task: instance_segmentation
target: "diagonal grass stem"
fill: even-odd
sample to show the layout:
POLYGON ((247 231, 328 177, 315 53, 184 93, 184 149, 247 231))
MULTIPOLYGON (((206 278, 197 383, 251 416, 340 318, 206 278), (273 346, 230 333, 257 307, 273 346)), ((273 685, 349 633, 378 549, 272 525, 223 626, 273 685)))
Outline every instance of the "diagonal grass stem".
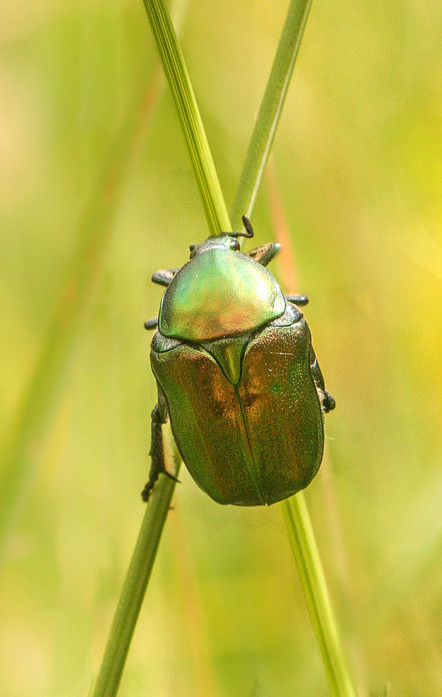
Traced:
POLYGON ((241 216, 245 213, 250 217, 254 207, 256 197, 271 150, 295 63, 311 6, 312 0, 291 0, 265 91, 248 148, 245 162, 241 175, 234 202, 230 212, 233 229, 239 229, 241 222, 241 216))
MULTIPOLYGON (((145 511, 138 537, 122 589, 101 666, 92 695, 94 697, 111 697, 117 694, 130 644, 153 567, 161 536, 176 483, 168 476, 160 475, 145 511)), ((180 461, 175 448, 171 451, 167 448, 169 455, 175 462, 168 465, 168 458, 166 452, 166 466, 168 471, 178 473, 180 461)), ((172 442, 169 434, 167 439, 168 445, 172 442)))
POLYGON ((185 138, 199 188, 211 235, 232 229, 213 160, 183 55, 168 11, 162 0, 143 0, 173 97, 185 138))
POLYGON ((8 536, 18 515, 28 488, 58 400, 74 349, 75 341, 83 310, 105 254, 112 230, 112 223, 120 198, 140 124, 151 111, 158 93, 158 81, 154 74, 147 87, 145 80, 137 87, 126 116, 109 149, 108 156, 95 187, 84 209, 77 226, 78 244, 66 276, 51 322, 32 375, 17 412, 9 441, 2 454, 3 472, 0 490, 0 559, 3 555, 8 536))
POLYGON ((304 495, 300 492, 283 503, 284 515, 293 552, 310 616, 320 649, 332 697, 356 697, 356 693, 352 685, 340 641, 329 597, 324 571, 304 495))

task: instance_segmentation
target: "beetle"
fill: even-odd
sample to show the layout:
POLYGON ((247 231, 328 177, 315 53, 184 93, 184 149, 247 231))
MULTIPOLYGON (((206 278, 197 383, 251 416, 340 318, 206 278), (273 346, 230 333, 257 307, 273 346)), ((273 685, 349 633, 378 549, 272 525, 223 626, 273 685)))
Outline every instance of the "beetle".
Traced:
POLYGON ((165 468, 162 427, 169 419, 178 450, 194 480, 216 503, 246 506, 269 505, 293 495, 311 482, 320 467, 324 445, 323 414, 335 408, 335 399, 325 390, 324 380, 312 346, 310 330, 299 308, 307 304, 308 296, 283 294, 275 278, 266 267, 280 249, 279 243, 268 243, 245 254, 240 251, 238 236, 252 238, 254 233, 249 219, 243 215, 244 232, 221 233, 190 247, 190 260, 179 269, 161 270, 153 274, 152 281, 165 287, 158 318, 145 322, 145 329, 157 329, 151 344, 151 365, 158 389, 158 402, 152 413, 150 454, 152 459, 149 479, 142 493, 143 500, 147 501, 160 473, 173 477, 165 468))

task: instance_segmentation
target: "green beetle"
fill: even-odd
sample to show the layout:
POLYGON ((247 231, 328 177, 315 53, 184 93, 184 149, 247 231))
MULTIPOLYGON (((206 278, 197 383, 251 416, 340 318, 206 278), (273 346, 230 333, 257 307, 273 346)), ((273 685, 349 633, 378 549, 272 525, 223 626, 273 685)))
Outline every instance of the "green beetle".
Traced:
POLYGON ((190 260, 180 269, 157 271, 152 278, 153 282, 167 287, 162 299, 158 319, 145 322, 146 329, 158 328, 151 345, 151 364, 158 388, 158 403, 152 413, 151 472, 141 497, 147 501, 160 472, 167 474, 164 461, 162 426, 170 418, 173 435, 182 458, 195 481, 211 498, 220 503, 248 506, 268 505, 289 497, 309 484, 319 469, 323 452, 323 413, 335 408, 335 401, 325 389, 324 380, 313 350, 309 329, 299 307, 308 303, 307 296, 284 296, 276 280, 266 267, 281 247, 278 243, 269 243, 245 254, 240 251, 237 236, 253 237, 253 230, 247 216, 242 216, 246 233, 222 233, 190 247, 190 260))

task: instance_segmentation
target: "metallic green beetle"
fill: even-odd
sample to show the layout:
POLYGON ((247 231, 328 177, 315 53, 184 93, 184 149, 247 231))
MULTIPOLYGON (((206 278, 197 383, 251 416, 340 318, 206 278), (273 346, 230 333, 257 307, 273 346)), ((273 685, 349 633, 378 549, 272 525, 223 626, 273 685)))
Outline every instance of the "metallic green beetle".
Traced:
MULTIPOLYGON (((248 506, 268 505, 288 497, 307 486, 318 471, 323 453, 323 413, 335 408, 335 401, 325 389, 324 380, 313 350, 309 328, 298 307, 308 303, 307 296, 284 296, 274 276, 265 268, 279 250, 280 244, 270 243, 244 254, 239 251, 238 234, 231 232, 209 237, 204 243, 190 246, 190 261, 181 268, 155 272, 151 281, 167 287, 162 299, 158 318, 144 323, 147 329, 158 327, 151 345, 151 364, 158 386, 158 403, 152 413, 151 472, 141 497, 147 501, 160 472, 167 474, 164 461, 162 426, 169 418, 179 453, 195 481, 211 498, 220 503, 248 506)), ((244 215, 245 237, 254 236, 250 221, 244 215)))

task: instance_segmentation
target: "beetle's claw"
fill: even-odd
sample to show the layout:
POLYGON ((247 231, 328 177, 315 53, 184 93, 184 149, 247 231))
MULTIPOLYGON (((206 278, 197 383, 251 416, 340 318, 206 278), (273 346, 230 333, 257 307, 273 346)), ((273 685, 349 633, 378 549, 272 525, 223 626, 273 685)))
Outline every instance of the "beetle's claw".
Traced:
POLYGON ((326 391, 322 402, 324 410, 326 413, 335 409, 336 405, 335 399, 326 391))
POLYGON ((153 490, 154 484, 149 481, 145 486, 141 494, 142 500, 146 503, 147 503, 153 490))
MULTIPOLYGON (((149 480, 146 484, 141 494, 142 500, 147 503, 149 500, 152 492, 154 488, 156 482, 158 478, 158 474, 154 481, 149 480)), ((161 473, 165 475, 177 483, 181 483, 181 481, 175 476, 166 470, 164 469, 161 473)))

